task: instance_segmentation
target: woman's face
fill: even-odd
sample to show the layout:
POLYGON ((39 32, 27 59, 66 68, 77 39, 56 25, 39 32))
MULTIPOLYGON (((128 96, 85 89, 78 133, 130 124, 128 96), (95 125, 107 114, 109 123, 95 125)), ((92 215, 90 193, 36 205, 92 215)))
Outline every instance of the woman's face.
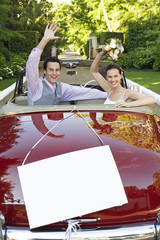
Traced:
POLYGON ((112 69, 107 71, 107 75, 106 77, 108 81, 108 82, 110 85, 110 86, 115 88, 116 87, 120 85, 121 83, 122 74, 120 74, 118 69, 114 68, 112 69))

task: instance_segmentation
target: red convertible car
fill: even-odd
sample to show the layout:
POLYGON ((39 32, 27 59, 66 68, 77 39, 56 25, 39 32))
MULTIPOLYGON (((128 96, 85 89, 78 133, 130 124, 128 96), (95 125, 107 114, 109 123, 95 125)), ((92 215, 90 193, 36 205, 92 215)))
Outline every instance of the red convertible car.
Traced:
MULTIPOLYGON (((160 126, 160 106, 157 104, 151 106, 147 106, 134 108, 116 108, 113 106, 103 104, 104 100, 92 100, 86 101, 66 102, 56 106, 26 106, 27 92, 24 91, 22 84, 22 77, 17 83, 14 97, 0 109, 0 137, 1 141, 0 148, 0 239, 7 240, 34 240, 65 239, 67 230, 70 222, 70 232, 69 239, 86 239, 90 240, 101 239, 121 239, 156 240, 160 238, 160 126), (71 219, 31 229, 29 223, 19 178, 17 167, 21 166, 28 152, 32 150, 27 159, 27 163, 31 163, 46 158, 57 156, 63 154, 99 146, 109 145, 116 163, 128 201, 128 203, 118 206, 90 213, 71 219), (32 148, 39 141, 34 149, 32 148)), ((39 211, 37 218, 41 218, 41 211, 39 211)), ((64 178, 64 186, 68 186, 64 178)))

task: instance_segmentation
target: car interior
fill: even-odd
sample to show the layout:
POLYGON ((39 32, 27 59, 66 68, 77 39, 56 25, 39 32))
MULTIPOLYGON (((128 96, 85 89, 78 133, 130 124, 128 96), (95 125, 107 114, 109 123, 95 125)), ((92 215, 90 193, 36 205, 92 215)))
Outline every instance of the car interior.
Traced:
MULTIPOLYGON (((9 101, 17 105, 23 106, 27 106, 27 84, 24 80, 25 78, 26 70, 25 68, 21 70, 20 69, 17 79, 14 94, 12 99, 9 101)), ((103 99, 92 99, 88 100, 84 100, 70 101, 60 102, 60 105, 78 105, 83 104, 81 105, 88 104, 103 104, 105 100, 103 99)), ((99 90, 104 91, 99 85, 91 85, 90 83, 96 80, 91 80, 83 86, 81 87, 95 88, 99 90)), ((127 88, 127 85, 125 77, 122 80, 121 85, 127 88)), ((69 68, 68 64, 66 62, 64 67, 69 68)), ((81 86, 78 84, 71 84, 75 86, 81 86)), ((71 64, 71 68, 73 68, 77 66, 73 65, 73 67, 71 64)), ((71 71, 70 69, 67 71, 71 71)), ((100 70, 103 71, 103 69, 100 70)), ((73 73, 68 73, 71 74, 73 73)), ((102 73, 103 75, 103 72, 102 73)))

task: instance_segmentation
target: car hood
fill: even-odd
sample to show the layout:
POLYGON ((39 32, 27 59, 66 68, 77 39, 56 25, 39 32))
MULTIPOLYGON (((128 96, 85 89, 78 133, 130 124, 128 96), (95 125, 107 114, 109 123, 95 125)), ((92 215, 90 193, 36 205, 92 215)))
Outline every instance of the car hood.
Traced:
MULTIPOLYGON (((84 226, 105 226, 109 224, 114 224, 154 219, 160 208, 160 132, 160 119, 156 116, 148 115, 139 113, 115 111, 84 111, 76 112, 60 112, 38 113, 4 116, 0 118, 0 130, 1 134, 0 157, 1 168, 0 189, 0 208, 4 214, 6 219, 6 223, 17 225, 28 225, 28 220, 18 174, 17 167, 21 165, 28 153, 25 163, 30 163, 54 156, 70 152, 94 147, 102 145, 109 145, 118 168, 128 200, 128 203, 121 206, 112 208, 82 216, 85 219, 100 219, 99 221, 87 224, 84 226)), ((56 227, 62 227, 66 225, 62 222, 52 225, 56 227)))

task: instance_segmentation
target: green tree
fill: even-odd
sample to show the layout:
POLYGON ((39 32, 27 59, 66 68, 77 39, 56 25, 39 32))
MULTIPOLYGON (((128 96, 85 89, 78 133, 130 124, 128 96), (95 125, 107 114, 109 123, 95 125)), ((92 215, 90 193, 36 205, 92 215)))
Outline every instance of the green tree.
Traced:
POLYGON ((60 26, 61 31, 60 29, 62 35, 66 42, 66 45, 68 45, 75 50, 79 50, 83 52, 86 44, 89 39, 90 34, 98 29, 98 33, 99 32, 103 31, 105 27, 105 23, 100 19, 103 17, 103 13, 101 8, 101 4, 99 0, 91 1, 93 0, 72 0, 70 5, 64 3, 60 5, 55 14, 55 18, 58 22, 60 26))
POLYGON ((7 23, 11 21, 10 16, 10 15, 12 11, 13 7, 9 5, 10 1, 8 0, 2 0, 0 3, 0 12, 1 12, 0 16, 0 20, 1 24, 0 25, 0 54, 2 55, 6 54, 7 50, 5 47, 6 42, 7 42, 14 33, 13 34, 12 30, 8 29, 7 23))
MULTIPOLYGON (((7 52, 7 42, 11 36, 15 34, 15 31, 39 31, 39 39, 41 38, 47 21, 56 21, 60 27, 58 34, 61 39, 57 41, 56 46, 62 49, 70 47, 74 50, 78 50, 82 52, 82 54, 92 32, 100 33, 109 31, 105 19, 102 8, 101 0, 71 0, 71 5, 64 3, 60 4, 58 0, 51 1, 43 0, 1 0, 0 5, 1 14, 0 18, 1 22, 0 29, 0 52, 7 52)), ((145 47, 151 50, 149 51, 154 54, 155 58, 153 62, 157 67, 159 64, 159 57, 157 51, 157 47, 159 47, 160 41, 160 0, 103 0, 104 5, 111 27, 114 32, 125 32, 125 52, 134 52, 136 48, 142 48, 141 53, 145 47)))

